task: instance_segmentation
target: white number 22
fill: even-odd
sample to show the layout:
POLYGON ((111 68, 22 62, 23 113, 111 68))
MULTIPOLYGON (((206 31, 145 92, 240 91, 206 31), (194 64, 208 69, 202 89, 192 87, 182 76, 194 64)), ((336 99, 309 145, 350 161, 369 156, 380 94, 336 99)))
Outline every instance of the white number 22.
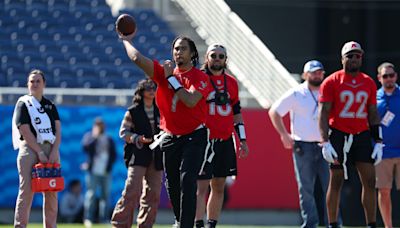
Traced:
POLYGON ((345 90, 340 93, 340 100, 341 102, 345 102, 345 104, 342 110, 339 115, 342 118, 358 118, 362 119, 367 117, 367 113, 365 112, 364 111, 367 102, 368 96, 367 92, 363 91, 360 91, 355 94, 351 91, 347 90, 345 90), (359 104, 359 106, 356 112, 349 111, 352 106, 354 103, 359 104))

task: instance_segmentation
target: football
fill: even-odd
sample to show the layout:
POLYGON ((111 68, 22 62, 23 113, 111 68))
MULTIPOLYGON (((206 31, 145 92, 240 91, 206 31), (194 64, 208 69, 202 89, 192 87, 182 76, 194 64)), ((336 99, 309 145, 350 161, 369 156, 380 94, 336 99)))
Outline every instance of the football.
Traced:
POLYGON ((121 14, 117 19, 116 24, 116 28, 121 34, 126 35, 124 36, 130 35, 136 31, 136 23, 133 17, 128 14, 121 14))

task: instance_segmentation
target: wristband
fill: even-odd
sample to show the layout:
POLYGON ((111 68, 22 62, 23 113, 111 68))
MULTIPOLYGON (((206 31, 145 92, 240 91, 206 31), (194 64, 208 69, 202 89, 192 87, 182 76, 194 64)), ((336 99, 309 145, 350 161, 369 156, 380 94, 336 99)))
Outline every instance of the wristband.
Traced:
POLYGON ((174 75, 171 75, 167 77, 168 82, 171 87, 172 87, 175 92, 176 92, 180 89, 184 87, 181 84, 174 75))
POLYGON ((134 145, 136 139, 138 135, 138 134, 135 133, 131 135, 130 138, 130 139, 134 145))
POLYGON ((143 144, 139 141, 139 137, 141 137, 137 134, 133 134, 131 137, 132 143, 136 145, 135 146, 139 149, 142 149, 143 148, 143 144))
POLYGON ((371 133, 371 137, 377 142, 382 142, 382 129, 380 125, 372 125, 370 128, 371 133))
POLYGON ((240 140, 241 141, 245 141, 246 139, 246 137, 244 125, 243 123, 239 123, 235 124, 235 129, 240 140))

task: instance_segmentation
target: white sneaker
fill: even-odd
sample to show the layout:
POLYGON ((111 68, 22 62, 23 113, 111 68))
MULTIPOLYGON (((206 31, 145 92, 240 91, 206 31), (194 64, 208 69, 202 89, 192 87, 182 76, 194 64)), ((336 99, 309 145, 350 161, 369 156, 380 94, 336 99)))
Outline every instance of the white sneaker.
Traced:
POLYGON ((180 223, 176 221, 175 222, 172 226, 172 228, 180 228, 180 223))
POLYGON ((92 222, 90 220, 86 219, 85 218, 84 223, 85 228, 92 228, 92 222))

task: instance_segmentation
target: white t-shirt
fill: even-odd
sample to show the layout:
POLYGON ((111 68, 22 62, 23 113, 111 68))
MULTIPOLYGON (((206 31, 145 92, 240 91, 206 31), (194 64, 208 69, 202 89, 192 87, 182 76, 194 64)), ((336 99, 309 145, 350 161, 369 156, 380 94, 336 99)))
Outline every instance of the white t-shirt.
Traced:
POLYGON ((271 109, 275 110, 281 117, 285 116, 290 111, 290 121, 291 135, 294 140, 298 141, 313 142, 317 142, 321 141, 321 138, 318 125, 318 102, 319 90, 312 90, 312 95, 310 89, 308 88, 308 84, 309 83, 305 82, 289 90, 278 100, 272 105, 271 109))

